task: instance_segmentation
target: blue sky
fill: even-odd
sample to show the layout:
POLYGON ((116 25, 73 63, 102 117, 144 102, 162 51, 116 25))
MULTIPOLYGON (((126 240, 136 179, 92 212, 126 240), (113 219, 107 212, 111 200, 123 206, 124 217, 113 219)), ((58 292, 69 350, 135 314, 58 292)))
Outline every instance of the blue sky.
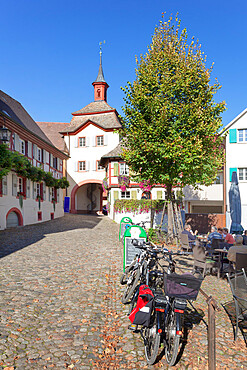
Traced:
POLYGON ((247 29, 246 25, 247 7, 246 0, 225 1, 219 0, 210 1, 190 0, 132 0, 118 1, 48 0, 0 0, 1 50, 0 67, 1 65, 0 89, 19 101, 36 121, 70 122, 71 113, 82 108, 93 100, 93 89, 92 82, 96 79, 99 65, 99 42, 105 39, 106 43, 103 47, 103 64, 104 76, 110 87, 108 91, 108 103, 122 113, 121 108, 124 104, 123 97, 120 87, 135 79, 135 57, 145 53, 153 35, 155 27, 159 22, 162 12, 166 12, 167 17, 178 12, 182 23, 182 27, 187 29, 190 39, 193 35, 198 39, 207 58, 208 67, 214 62, 212 78, 216 76, 223 88, 215 96, 216 101, 226 100, 227 109, 222 116, 224 126, 228 123, 247 107, 247 74, 246 70, 247 50, 247 29))

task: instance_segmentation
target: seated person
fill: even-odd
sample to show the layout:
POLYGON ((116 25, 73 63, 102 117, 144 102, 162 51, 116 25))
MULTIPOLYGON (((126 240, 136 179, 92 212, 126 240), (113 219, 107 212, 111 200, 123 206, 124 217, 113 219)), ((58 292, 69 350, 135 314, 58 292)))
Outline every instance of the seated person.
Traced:
POLYGON ((212 241, 214 239, 218 239, 222 240, 222 235, 217 231, 217 227, 216 226, 212 226, 211 229, 211 233, 208 235, 207 239, 208 241, 207 246, 210 247, 211 247, 212 241))
POLYGON ((247 230, 244 231, 243 240, 243 245, 247 245, 247 230))
POLYGON ((230 245, 234 245, 235 241, 235 240, 232 234, 229 233, 227 228, 223 228, 223 232, 225 235, 225 239, 224 237, 225 242, 229 244, 230 245))
POLYGON ((240 235, 236 235, 235 238, 235 245, 229 248, 227 256, 227 259, 235 264, 236 262, 236 253, 243 253, 247 254, 247 246, 243 245, 243 237, 240 235))
POLYGON ((188 239, 189 243, 190 246, 194 246, 195 244, 196 236, 198 232, 197 230, 193 233, 190 225, 189 224, 185 224, 184 229, 185 230, 181 233, 184 234, 188 235, 188 239))

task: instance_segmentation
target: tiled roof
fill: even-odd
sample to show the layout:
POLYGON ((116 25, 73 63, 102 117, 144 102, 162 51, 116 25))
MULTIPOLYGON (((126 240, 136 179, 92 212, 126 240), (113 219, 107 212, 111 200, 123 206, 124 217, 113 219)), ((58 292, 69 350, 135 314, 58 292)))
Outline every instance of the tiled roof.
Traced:
POLYGON ((68 153, 68 149, 66 145, 62 135, 61 136, 60 132, 65 131, 69 125, 68 123, 47 122, 46 122, 37 122, 37 123, 44 133, 46 134, 53 144, 56 147, 61 151, 68 153))
POLYGON ((100 160, 99 165, 104 166, 107 162, 108 159, 120 159, 122 156, 122 152, 125 147, 124 141, 123 140, 119 142, 119 143, 113 150, 106 154, 102 156, 100 160))
POLYGON ((80 110, 73 113, 71 114, 73 115, 82 114, 86 114, 99 112, 103 112, 111 110, 114 110, 114 108, 113 108, 106 103, 106 101, 100 100, 99 101, 95 101, 90 103, 80 110))
POLYGON ((52 142, 49 139, 33 119, 18 101, 14 99, 2 91, 0 89, 0 110, 14 121, 33 133, 49 144, 53 146, 52 142))

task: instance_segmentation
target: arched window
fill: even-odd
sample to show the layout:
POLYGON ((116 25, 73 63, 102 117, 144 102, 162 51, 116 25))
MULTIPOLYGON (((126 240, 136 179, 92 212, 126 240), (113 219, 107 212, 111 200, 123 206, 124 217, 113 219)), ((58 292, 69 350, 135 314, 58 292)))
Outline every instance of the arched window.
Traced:
POLYGON ((99 88, 97 91, 97 97, 100 97, 100 94, 101 90, 99 88))

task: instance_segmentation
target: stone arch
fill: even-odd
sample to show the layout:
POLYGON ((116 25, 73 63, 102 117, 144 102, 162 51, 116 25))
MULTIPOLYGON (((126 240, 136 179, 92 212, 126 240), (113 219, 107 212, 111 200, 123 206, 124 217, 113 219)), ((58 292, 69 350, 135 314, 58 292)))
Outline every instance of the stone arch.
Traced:
MULTIPOLYGON (((70 212, 73 213, 77 213, 77 210, 75 208, 75 196, 77 191, 81 186, 92 183, 99 184, 101 185, 102 184, 102 180, 96 179, 88 179, 80 182, 74 186, 71 192, 71 207, 70 212)), ((102 205, 102 198, 101 200, 101 207, 102 205)), ((102 197, 102 192, 101 194, 101 199, 102 197)))
POLYGON ((17 214, 19 226, 23 226, 23 217, 21 212, 18 208, 14 207, 12 208, 7 212, 6 217, 6 225, 7 223, 7 219, 9 215, 11 212, 15 212, 17 214))

